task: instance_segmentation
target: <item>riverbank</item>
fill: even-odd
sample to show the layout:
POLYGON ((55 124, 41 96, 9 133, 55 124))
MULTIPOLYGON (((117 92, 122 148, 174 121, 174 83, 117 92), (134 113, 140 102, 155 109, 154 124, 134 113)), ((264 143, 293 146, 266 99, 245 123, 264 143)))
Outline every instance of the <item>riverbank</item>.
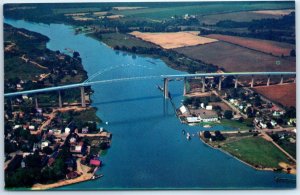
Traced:
POLYGON ((296 164, 292 163, 285 154, 278 150, 273 144, 262 138, 258 132, 240 131, 226 131, 221 134, 225 137, 225 141, 211 141, 211 139, 206 138, 203 132, 199 134, 199 137, 202 142, 211 148, 219 150, 224 153, 228 155, 233 157, 243 163, 257 170, 270 171, 281 171, 292 174, 296 174, 296 164))

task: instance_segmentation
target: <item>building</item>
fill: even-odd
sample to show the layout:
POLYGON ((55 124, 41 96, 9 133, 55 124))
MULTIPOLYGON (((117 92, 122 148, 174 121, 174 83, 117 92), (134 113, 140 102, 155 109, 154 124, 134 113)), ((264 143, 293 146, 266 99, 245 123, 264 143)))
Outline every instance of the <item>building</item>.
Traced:
POLYGON ((101 166, 101 161, 98 159, 91 159, 89 164, 95 166, 101 166))

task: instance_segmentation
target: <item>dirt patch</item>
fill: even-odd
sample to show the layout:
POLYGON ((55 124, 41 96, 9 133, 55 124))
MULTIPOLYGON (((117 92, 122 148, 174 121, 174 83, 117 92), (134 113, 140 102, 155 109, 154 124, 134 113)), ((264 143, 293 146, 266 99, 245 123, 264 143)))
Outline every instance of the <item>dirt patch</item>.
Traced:
POLYGON ((246 38, 234 36, 230 36, 217 34, 213 34, 206 36, 207 37, 215 39, 220 40, 234 44, 251 49, 274 55, 281 56, 281 55, 288 56, 290 55, 290 51, 295 48, 295 46, 291 44, 279 42, 263 40, 256 39, 250 38, 246 38))
POLYGON ((169 49, 198 45, 200 45, 214 42, 218 41, 215 39, 198 36, 199 32, 197 31, 176 32, 172 33, 144 33, 136 31, 129 33, 145 41, 147 41, 153 43, 162 47, 162 48, 169 49))
POLYGON ((266 10, 252 11, 254 13, 263 14, 274 15, 278 15, 282 16, 290 14, 290 13, 296 11, 293 9, 288 9, 284 10, 266 10))
POLYGON ((113 7, 114 10, 120 10, 118 11, 128 10, 132 10, 145 8, 147 7, 113 7))
POLYGON ((253 72, 288 71, 296 71, 296 65, 295 58, 290 57, 286 57, 282 58, 281 57, 273 56, 246 48, 236 45, 228 43, 222 41, 218 41, 218 42, 190 47, 181 48, 173 49, 176 51, 185 55, 190 58, 200 60, 208 64, 216 65, 221 68, 228 72, 253 72))
POLYGON ((253 88, 253 90, 267 98, 273 101, 281 104, 288 107, 292 106, 296 107, 296 84, 294 83, 287 83, 289 84, 278 85, 266 86, 262 86, 253 88))

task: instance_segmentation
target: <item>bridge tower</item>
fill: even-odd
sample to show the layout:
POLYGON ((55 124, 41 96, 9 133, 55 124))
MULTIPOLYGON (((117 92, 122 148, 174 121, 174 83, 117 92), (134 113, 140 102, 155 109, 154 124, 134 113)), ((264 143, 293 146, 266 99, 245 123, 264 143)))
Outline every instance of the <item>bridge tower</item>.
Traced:
POLYGON ((221 91, 222 87, 222 77, 220 75, 219 79, 218 90, 221 91))
POLYGON ((267 82, 267 86, 271 85, 270 84, 270 75, 268 75, 267 82))
POLYGON ((168 99, 169 97, 168 84, 168 78, 164 78, 164 89, 163 90, 165 99, 168 99))
POLYGON ((235 84, 234 88, 237 88, 238 86, 238 76, 236 76, 235 79, 235 84))
POLYGON ((281 86, 283 83, 283 75, 281 75, 280 84, 281 86))
POLYGON ((187 84, 187 79, 188 78, 184 77, 184 81, 183 92, 183 96, 185 96, 187 92, 186 86, 187 84))
POLYGON ((59 108, 62 108, 62 101, 61 92, 62 91, 58 90, 58 96, 59 108))
POLYGON ((205 93, 205 77, 204 76, 201 78, 202 82, 202 93, 205 93))
POLYGON ((251 83, 251 88, 253 88, 254 84, 254 76, 252 74, 251 83))
POLYGON ((85 98, 85 94, 84 87, 80 87, 81 95, 81 103, 82 107, 86 107, 85 98))

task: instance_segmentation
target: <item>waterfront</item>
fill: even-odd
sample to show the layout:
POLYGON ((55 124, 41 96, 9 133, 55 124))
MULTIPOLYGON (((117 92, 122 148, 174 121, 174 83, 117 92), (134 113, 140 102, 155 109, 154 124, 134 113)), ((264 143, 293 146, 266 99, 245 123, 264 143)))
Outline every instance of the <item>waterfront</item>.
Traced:
MULTIPOLYGON (((213 150, 205 145, 195 137, 188 142, 180 130, 185 129, 193 134, 202 129, 198 127, 189 127, 179 122, 170 103, 163 100, 161 92, 157 89, 156 85, 162 85, 162 80, 148 80, 144 81, 130 81, 93 86, 95 92, 91 98, 93 102, 92 106, 97 107, 100 118, 108 122, 108 130, 113 133, 113 139, 112 146, 103 158, 105 164, 100 171, 105 176, 101 179, 64 187, 58 189, 85 189, 164 188, 253 188, 257 189, 264 188, 284 188, 295 187, 295 183, 275 183, 274 177, 284 177, 295 178, 295 176, 269 172, 257 171, 245 165, 233 158, 219 151, 213 150), (164 104, 168 104, 168 112, 164 114, 163 109, 164 104)), ((108 67, 124 64, 134 64, 143 66, 130 66, 106 72, 95 79, 108 79, 124 77, 147 75, 176 74, 181 73, 167 67, 161 60, 142 57, 121 52, 117 52, 95 40, 82 34, 76 35, 71 27, 60 24, 47 25, 30 23, 22 21, 4 20, 15 27, 20 27, 46 35, 51 39, 47 45, 49 49, 62 51, 66 48, 72 48, 81 54, 83 65, 89 76, 108 67)), ((181 81, 170 82, 170 91, 177 106, 180 105, 183 90, 181 81)))

